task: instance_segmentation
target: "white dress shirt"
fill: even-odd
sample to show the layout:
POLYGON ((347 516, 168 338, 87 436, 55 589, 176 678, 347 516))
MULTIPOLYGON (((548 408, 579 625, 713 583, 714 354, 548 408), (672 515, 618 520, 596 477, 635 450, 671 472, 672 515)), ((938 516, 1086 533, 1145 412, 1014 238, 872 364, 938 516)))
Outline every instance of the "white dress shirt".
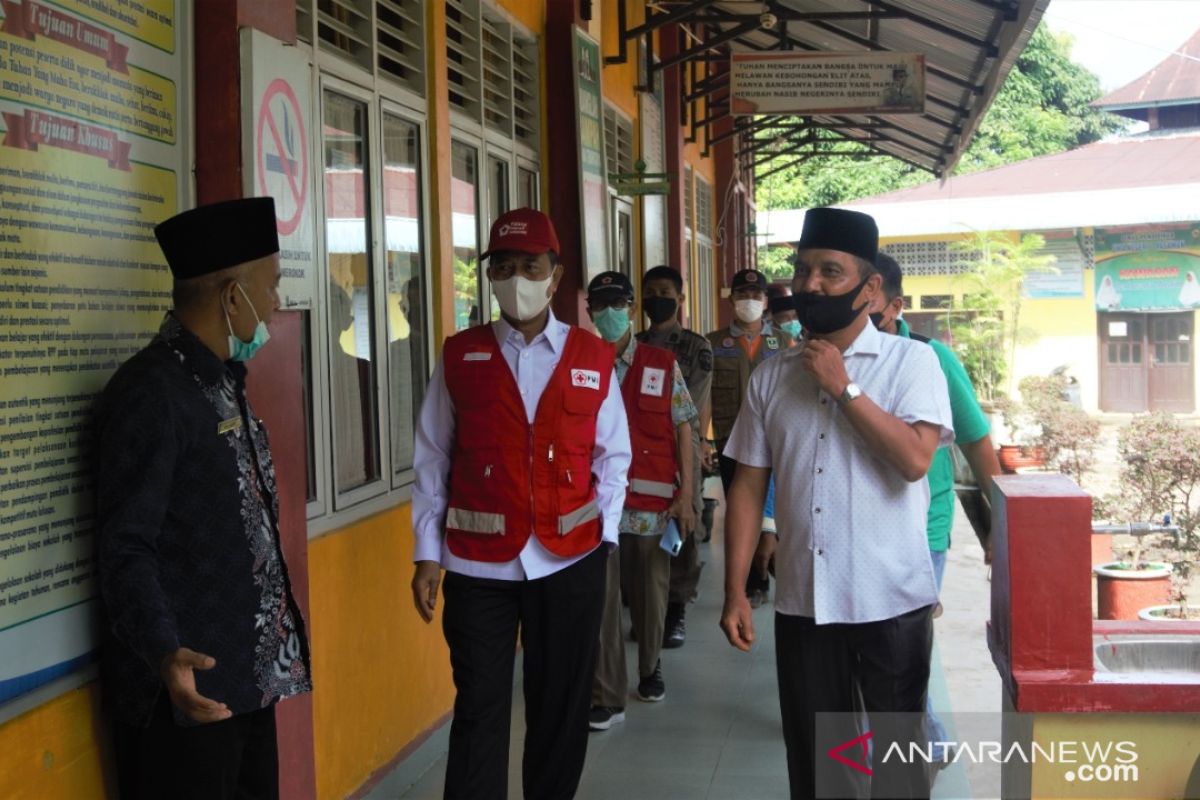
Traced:
MULTIPOLYGON (((749 466, 772 468, 775 481, 775 519, 778 532, 776 610, 780 613, 814 618, 817 623, 862 623, 892 618, 937 601, 937 591, 925 533, 929 494, 927 481, 907 482, 898 470, 871 452, 833 399, 801 365, 802 344, 759 366, 751 376, 746 397, 723 454, 749 466)), ((940 426, 939 447, 953 442, 952 418, 946 382, 934 351, 920 342, 879 333, 870 323, 843 354, 848 377, 884 411, 908 423, 925 422, 940 426)))
MULTIPOLYGON (((565 568, 587 555, 565 558, 552 554, 533 535, 515 560, 497 563, 469 560, 453 555, 446 546, 444 526, 449 497, 449 477, 456 425, 455 409, 445 382, 442 359, 438 361, 424 400, 415 437, 415 476, 412 509, 415 538, 414 561, 437 560, 446 570, 473 577, 507 580, 539 579, 565 568)), ((614 375, 598 415, 591 471, 596 479, 596 499, 602 521, 603 540, 615 547, 618 540, 618 527, 624 502, 631 448, 626 417, 619 384, 614 375)), ((526 345, 524 336, 502 320, 490 323, 503 355, 516 380, 531 425, 536 414, 538 403, 562 354, 571 327, 557 320, 551 312, 545 329, 526 345)))

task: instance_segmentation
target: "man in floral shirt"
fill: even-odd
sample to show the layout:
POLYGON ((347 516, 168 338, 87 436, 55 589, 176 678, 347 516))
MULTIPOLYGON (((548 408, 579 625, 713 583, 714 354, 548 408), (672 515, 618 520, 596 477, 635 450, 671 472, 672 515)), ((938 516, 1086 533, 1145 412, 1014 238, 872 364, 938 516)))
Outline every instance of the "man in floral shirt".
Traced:
POLYGON ((670 555, 658 546, 671 518, 677 520, 681 538, 690 535, 694 527, 692 429, 699 416, 672 352, 641 343, 632 335, 631 322, 636 312, 632 284, 624 274, 605 271, 592 280, 588 289, 588 311, 601 337, 616 347, 615 370, 625 403, 633 452, 625 504, 620 523, 620 548, 610 556, 607 589, 589 728, 601 731, 624 719, 624 701, 628 690, 620 628, 620 586, 626 587, 639 654, 638 699, 648 702, 661 701, 666 695, 659 657, 662 649, 670 575, 670 555))
POLYGON ((202 206, 167 220, 154 229, 174 277, 173 306, 153 341, 115 372, 96 405, 96 478, 99 574, 110 634, 104 649, 103 684, 114 718, 118 778, 121 798, 274 798, 278 796, 274 703, 311 688, 307 638, 280 547, 276 482, 266 431, 246 400, 244 364, 268 338, 266 325, 279 305, 277 290, 280 274, 274 205, 269 197, 202 206))

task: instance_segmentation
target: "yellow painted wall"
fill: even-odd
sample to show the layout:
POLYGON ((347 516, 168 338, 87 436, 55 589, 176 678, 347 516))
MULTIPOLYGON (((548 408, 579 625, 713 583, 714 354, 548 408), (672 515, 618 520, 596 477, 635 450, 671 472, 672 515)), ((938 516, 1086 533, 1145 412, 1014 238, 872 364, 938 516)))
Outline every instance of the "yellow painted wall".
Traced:
MULTIPOLYGON (((1084 270, 1084 295, 1079 298, 1025 299, 1020 308, 1020 327, 1026 332, 1024 340, 1019 342, 1012 375, 1013 395, 1018 395, 1015 389, 1022 378, 1031 375, 1047 375, 1056 367, 1066 365, 1070 374, 1079 380, 1084 408, 1095 413, 1099 408, 1099 376, 1096 333, 1096 315, 1093 296, 1093 271, 1084 270)), ((912 300, 912 311, 921 312, 921 296, 954 294, 957 302, 970 288, 969 284, 952 276, 909 276, 904 279, 904 291, 912 300)))
MULTIPOLYGON (((498 6, 508 13, 531 33, 535 35, 541 35, 545 28, 545 6, 546 0, 498 0, 498 6)), ((437 35, 444 37, 444 27, 437 35)))
POLYGON ((71 691, 7 723, 0 728, 0 797, 10 800, 76 800, 105 797, 105 771, 111 769, 106 754, 102 754, 99 743, 108 739, 100 727, 98 683, 94 682, 79 689, 71 691))
POLYGON ((427 626, 418 616, 411 599, 413 537, 408 504, 310 542, 309 559, 314 682, 314 742, 318 799, 327 800, 345 797, 451 709, 454 695, 448 656, 439 618, 427 626))

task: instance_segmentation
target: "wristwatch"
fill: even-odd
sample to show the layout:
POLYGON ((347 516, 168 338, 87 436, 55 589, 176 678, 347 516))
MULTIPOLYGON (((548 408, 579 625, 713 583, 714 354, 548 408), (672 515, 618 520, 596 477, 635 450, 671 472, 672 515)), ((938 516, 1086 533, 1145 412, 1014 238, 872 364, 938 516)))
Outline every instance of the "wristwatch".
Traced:
POLYGON ((846 386, 837 401, 840 406, 844 406, 862 395, 862 391, 857 384, 850 382, 846 386))

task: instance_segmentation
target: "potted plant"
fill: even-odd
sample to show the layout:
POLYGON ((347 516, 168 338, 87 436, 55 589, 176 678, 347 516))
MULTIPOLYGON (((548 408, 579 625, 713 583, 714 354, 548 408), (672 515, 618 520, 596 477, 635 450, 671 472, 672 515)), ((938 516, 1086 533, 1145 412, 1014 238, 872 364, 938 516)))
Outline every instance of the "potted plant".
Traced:
MULTIPOLYGON (((1183 425, 1170 414, 1159 413, 1136 418, 1118 437, 1118 450, 1123 459, 1120 475, 1120 490, 1096 505, 1105 515, 1136 519, 1156 518, 1165 511, 1167 515, 1164 521, 1172 523, 1172 533, 1158 538, 1154 560, 1170 568, 1165 579, 1160 577, 1154 595, 1147 593, 1136 611, 1170 604, 1174 597, 1176 612, 1147 613, 1157 619, 1192 618, 1195 612, 1187 603, 1189 583, 1194 565, 1200 554, 1200 538, 1196 535, 1200 525, 1200 429, 1183 425)), ((1136 565, 1141 549, 1141 539, 1132 560, 1136 565)))
POLYGON ((972 264, 955 280, 961 287, 961 297, 947 313, 954 347, 984 405, 992 403, 1005 393, 1012 394, 1011 368, 1018 342, 1027 337, 1028 332, 1019 326, 1024 278, 1032 271, 1053 271, 1056 257, 1042 253, 1046 242, 1041 235, 1028 234, 1018 238, 1004 232, 982 231, 955 245, 953 249, 968 256, 972 264))

